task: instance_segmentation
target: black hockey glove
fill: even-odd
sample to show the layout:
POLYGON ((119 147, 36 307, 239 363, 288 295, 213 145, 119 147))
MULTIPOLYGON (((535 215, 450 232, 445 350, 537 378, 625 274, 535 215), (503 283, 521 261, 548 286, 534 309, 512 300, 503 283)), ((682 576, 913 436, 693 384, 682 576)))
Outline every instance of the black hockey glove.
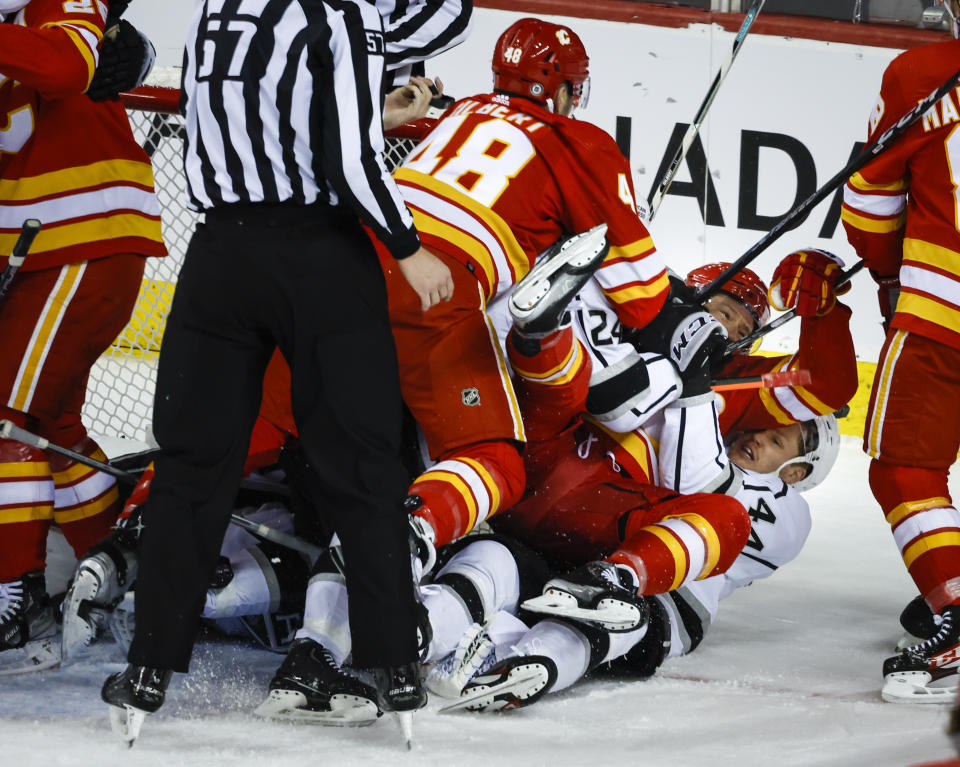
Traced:
POLYGON ((98 65, 87 92, 88 97, 97 102, 116 99, 121 92, 132 90, 142 84, 152 68, 155 58, 155 50, 148 38, 141 33, 127 21, 120 20, 114 25, 107 28, 101 47, 98 65))
POLYGON ((697 302, 695 292, 677 279, 671 276, 671 294, 658 315, 648 325, 632 334, 631 340, 639 351, 658 352, 670 359, 677 369, 684 386, 681 397, 686 398, 708 393, 712 372, 723 365, 728 339, 726 329, 697 302))

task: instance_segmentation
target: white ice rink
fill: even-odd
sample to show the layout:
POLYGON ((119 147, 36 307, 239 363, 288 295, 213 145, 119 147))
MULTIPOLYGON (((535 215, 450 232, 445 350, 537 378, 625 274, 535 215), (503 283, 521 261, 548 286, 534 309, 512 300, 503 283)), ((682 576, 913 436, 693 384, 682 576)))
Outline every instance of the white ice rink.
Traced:
POLYGON ((176 676, 163 709, 147 719, 140 739, 129 752, 113 739, 98 689, 107 673, 122 668, 118 646, 105 643, 93 647, 87 659, 68 668, 35 675, 0 679, 0 764, 4 767, 107 766, 294 767, 298 765, 420 767, 439 765, 587 767, 612 765, 752 767, 761 765, 899 767, 951 757, 951 749, 942 731, 947 711, 937 706, 895 706, 880 701, 881 666, 900 634, 897 616, 914 592, 887 527, 866 486, 867 461, 853 442, 845 444, 838 466, 825 484, 807 495, 815 514, 812 535, 800 558, 771 578, 733 595, 722 605, 719 618, 699 650, 689 657, 667 662, 656 677, 644 682, 590 680, 531 707, 504 715, 437 715, 437 699, 415 717, 415 751, 405 752, 395 723, 385 718, 370 728, 351 730, 262 723, 248 713, 261 700, 279 657, 241 645, 202 645, 196 654, 190 676, 176 676))

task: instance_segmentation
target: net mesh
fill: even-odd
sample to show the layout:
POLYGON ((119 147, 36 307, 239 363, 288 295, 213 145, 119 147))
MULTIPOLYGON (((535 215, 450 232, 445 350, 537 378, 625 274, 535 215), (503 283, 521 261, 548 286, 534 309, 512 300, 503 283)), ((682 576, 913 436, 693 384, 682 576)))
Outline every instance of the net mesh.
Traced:
MULTIPOLYGON (((182 160, 184 132, 182 117, 142 108, 129 108, 128 112, 135 137, 152 159, 157 194, 162 216, 163 234, 170 257, 148 259, 139 297, 128 325, 90 371, 86 401, 81 415, 87 428, 94 435, 116 437, 152 443, 151 418, 159 350, 178 275, 189 240, 199 216, 186 206, 186 191, 182 160)), ((391 172, 415 146, 415 140, 388 136, 385 159, 391 172)), ((156 84, 166 86, 179 82, 167 77, 156 84)))

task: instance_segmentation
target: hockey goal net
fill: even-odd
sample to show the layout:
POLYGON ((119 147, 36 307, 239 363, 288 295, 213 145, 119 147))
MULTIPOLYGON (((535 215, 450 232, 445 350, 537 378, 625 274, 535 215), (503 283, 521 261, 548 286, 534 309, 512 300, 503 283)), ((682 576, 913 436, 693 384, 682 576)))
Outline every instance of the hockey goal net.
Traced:
MULTIPOLYGON (((135 137, 152 159, 156 190, 161 211, 163 235, 169 252, 169 257, 148 259, 139 297, 128 325, 89 373, 86 401, 82 413, 86 428, 95 436, 122 438, 153 445, 151 422, 157 363, 165 325, 186 249, 199 216, 187 207, 182 157, 184 134, 183 121, 178 113, 179 73, 170 73, 124 98, 135 137)), ((424 130, 422 126, 391 133, 387 140, 386 162, 391 171, 409 153, 424 130)))

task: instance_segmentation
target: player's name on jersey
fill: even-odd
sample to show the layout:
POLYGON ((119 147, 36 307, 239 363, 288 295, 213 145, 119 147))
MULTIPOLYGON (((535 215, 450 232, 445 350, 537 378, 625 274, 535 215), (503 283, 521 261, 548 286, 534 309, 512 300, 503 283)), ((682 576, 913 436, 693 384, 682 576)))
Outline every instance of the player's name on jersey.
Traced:
POLYGON ((543 127, 544 124, 527 114, 509 108, 509 97, 499 96, 494 97, 495 102, 501 100, 505 103, 485 103, 467 99, 456 105, 448 116, 479 114, 488 114, 493 117, 503 119, 516 125, 531 134, 543 127))

